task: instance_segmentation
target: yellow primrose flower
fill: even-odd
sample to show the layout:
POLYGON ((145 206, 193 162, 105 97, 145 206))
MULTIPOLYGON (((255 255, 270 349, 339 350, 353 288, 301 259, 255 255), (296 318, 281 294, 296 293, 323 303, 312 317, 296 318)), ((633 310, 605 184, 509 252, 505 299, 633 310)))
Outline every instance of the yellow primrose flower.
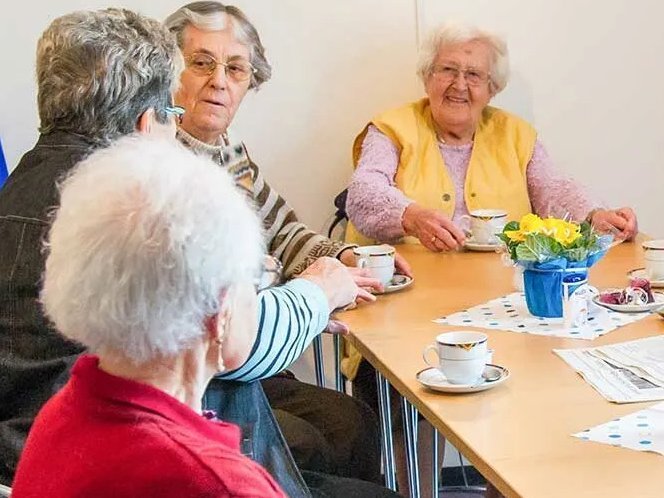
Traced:
POLYGON ((580 231, 580 226, 575 223, 571 223, 564 220, 553 218, 547 218, 543 220, 544 229, 543 227, 543 233, 554 238, 558 242, 564 246, 567 246, 573 243, 577 238, 581 236, 580 231))
POLYGON ((520 221, 519 225, 520 231, 526 234, 534 234, 541 233, 544 228, 544 223, 542 219, 538 216, 532 213, 523 216, 520 221))
POLYGON ((505 235, 512 241, 521 242, 525 241, 526 235, 520 230, 509 230, 504 232, 505 235))

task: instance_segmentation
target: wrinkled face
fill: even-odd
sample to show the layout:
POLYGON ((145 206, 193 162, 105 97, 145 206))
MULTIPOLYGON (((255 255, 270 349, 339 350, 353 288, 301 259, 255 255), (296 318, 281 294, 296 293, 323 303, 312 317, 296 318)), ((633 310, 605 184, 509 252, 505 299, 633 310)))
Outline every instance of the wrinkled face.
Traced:
POLYGON ((490 88, 491 52, 488 46, 479 40, 453 45, 444 46, 440 49, 434 63, 433 68, 425 82, 425 90, 429 98, 433 117, 435 122, 442 131, 452 131, 465 128, 474 130, 484 109, 488 104, 492 96, 490 88))
POLYGON ((195 54, 206 54, 213 57, 218 63, 237 62, 247 65, 250 55, 249 48, 236 39, 229 24, 229 28, 219 31, 202 31, 191 25, 184 28, 182 50, 186 65, 181 77, 181 85, 175 96, 175 104, 186 108, 181 127, 190 134, 202 141, 211 144, 217 144, 221 134, 225 133, 249 87, 251 80, 239 81, 228 77, 224 66, 219 63, 209 76, 193 70, 190 64, 191 56, 195 54))

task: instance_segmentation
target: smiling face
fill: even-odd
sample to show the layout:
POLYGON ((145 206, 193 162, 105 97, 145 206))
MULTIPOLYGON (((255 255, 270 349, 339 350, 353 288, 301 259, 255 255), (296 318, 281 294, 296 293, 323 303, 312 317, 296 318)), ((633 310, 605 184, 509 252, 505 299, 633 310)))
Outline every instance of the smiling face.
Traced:
POLYGON ((429 98, 433 117, 439 132, 444 135, 449 134, 463 138, 471 138, 483 110, 488 104, 493 95, 490 88, 490 77, 476 85, 469 85, 465 77, 461 74, 453 79, 449 77, 449 68, 458 69, 461 73, 472 71, 473 76, 487 76, 491 70, 491 52, 488 46, 480 41, 471 41, 442 47, 439 51, 433 65, 439 71, 432 71, 425 80, 425 90, 429 98))
MULTIPOLYGON (((187 132, 199 140, 214 145, 218 144, 220 136, 225 133, 249 87, 251 80, 237 82, 227 77, 224 66, 220 65, 209 75, 197 74, 187 65, 181 76, 181 85, 175 96, 175 103, 186 109, 181 126, 187 132)), ((226 29, 219 31, 203 31, 189 24, 182 33, 182 51, 186 61, 194 53, 203 53, 211 55, 217 62, 240 61, 249 62, 250 49, 236 39, 230 24, 226 29)))

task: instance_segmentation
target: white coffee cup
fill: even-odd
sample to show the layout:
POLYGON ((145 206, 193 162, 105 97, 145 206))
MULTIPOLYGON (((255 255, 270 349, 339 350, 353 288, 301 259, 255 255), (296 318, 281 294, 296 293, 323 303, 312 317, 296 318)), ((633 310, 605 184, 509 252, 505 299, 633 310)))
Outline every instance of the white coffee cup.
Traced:
POLYGON ((497 244, 499 240, 496 235, 502 232, 507 220, 508 211, 497 209, 480 209, 471 211, 469 215, 465 215, 460 218, 462 221, 469 220, 470 227, 468 231, 472 241, 479 244, 497 244))
POLYGON ((383 245, 363 246, 354 248, 353 252, 356 258, 356 266, 359 268, 367 268, 373 277, 379 280, 384 285, 389 284, 394 275, 395 267, 394 263, 395 257, 395 248, 384 243, 383 245))
POLYGON ((430 366, 441 370, 449 382, 453 384, 473 384, 479 380, 485 367, 486 363, 490 362, 492 352, 487 348, 488 335, 478 332, 455 331, 441 334, 436 337, 436 343, 428 346, 423 350, 424 361, 430 366), (438 359, 437 365, 430 363, 427 354, 431 351, 435 352, 438 359))
POLYGON ((642 245, 644 251, 645 269, 647 275, 650 280, 664 280, 664 239, 657 240, 652 240, 643 242, 642 245))

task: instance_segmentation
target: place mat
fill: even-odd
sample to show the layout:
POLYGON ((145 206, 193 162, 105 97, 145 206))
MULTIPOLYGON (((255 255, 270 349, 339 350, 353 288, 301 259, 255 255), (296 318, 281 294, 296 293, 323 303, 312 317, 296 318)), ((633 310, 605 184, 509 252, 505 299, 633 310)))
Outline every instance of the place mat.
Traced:
POLYGON ((647 451, 654 452, 664 455, 664 401, 651 407, 608 422, 572 435, 583 440, 597 442, 639 451, 647 451))
POLYGON ((434 320, 438 324, 487 328, 541 335, 592 340, 611 331, 649 316, 649 312, 639 313, 620 313, 592 304, 589 309, 588 323, 582 327, 564 328, 562 318, 541 318, 532 316, 527 308, 524 292, 516 292, 492 300, 474 307, 434 320))

